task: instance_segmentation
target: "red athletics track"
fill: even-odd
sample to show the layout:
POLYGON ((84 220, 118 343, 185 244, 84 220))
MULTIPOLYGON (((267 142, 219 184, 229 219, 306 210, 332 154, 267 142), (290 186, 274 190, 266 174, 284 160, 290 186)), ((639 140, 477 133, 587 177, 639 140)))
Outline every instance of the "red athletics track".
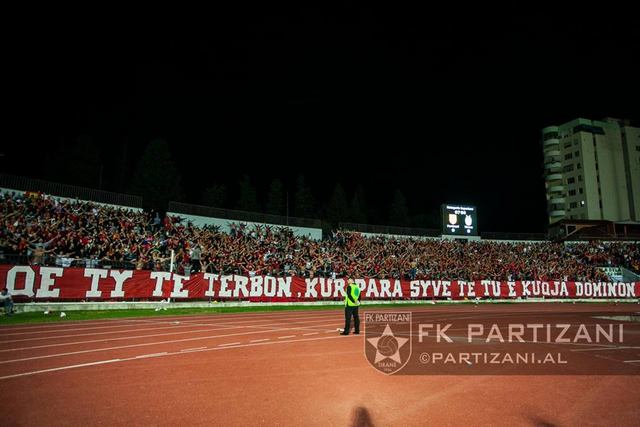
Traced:
MULTIPOLYGON (((384 375, 375 370, 364 357, 364 336, 340 337, 334 330, 343 323, 342 311, 296 311, 124 319, 0 327, 0 392, 4 398, 1 425, 257 425, 503 425, 638 425, 640 418, 640 375, 491 376, 487 375, 384 375)), ((504 305, 406 307, 422 320, 458 322, 467 319, 484 323, 510 320, 589 322, 593 313, 627 313, 640 311, 639 305, 510 304, 504 305)), ((622 348, 595 348, 580 353, 582 360, 597 366, 640 359, 640 324, 624 324, 632 342, 622 348)))

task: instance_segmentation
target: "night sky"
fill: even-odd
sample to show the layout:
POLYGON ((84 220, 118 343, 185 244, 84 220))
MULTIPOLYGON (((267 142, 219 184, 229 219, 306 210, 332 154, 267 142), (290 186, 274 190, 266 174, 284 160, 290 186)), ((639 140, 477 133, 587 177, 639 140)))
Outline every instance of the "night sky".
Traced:
POLYGON ((215 183, 229 186, 231 208, 240 176, 248 174, 262 195, 273 178, 280 178, 293 194, 297 175, 304 174, 317 200, 326 205, 337 181, 342 183, 350 197, 358 183, 364 187, 371 223, 384 223, 395 189, 405 194, 411 215, 437 212, 442 202, 477 204, 481 231, 543 232, 547 222, 539 130, 579 117, 598 119, 608 116, 626 118, 639 125, 640 66, 640 27, 630 12, 584 15, 505 11, 487 17, 450 15, 402 8, 391 3, 380 9, 346 5, 323 9, 214 11, 196 21, 157 19, 94 23, 90 19, 62 21, 42 19, 11 38, 9 50, 11 78, 7 83, 16 95, 8 121, 19 128, 3 142, 2 172, 98 187, 97 174, 80 183, 51 167, 52 159, 82 138, 98 151, 104 167, 102 189, 124 192, 145 146, 154 138, 166 139, 180 172, 187 202, 198 202, 203 189, 215 183))

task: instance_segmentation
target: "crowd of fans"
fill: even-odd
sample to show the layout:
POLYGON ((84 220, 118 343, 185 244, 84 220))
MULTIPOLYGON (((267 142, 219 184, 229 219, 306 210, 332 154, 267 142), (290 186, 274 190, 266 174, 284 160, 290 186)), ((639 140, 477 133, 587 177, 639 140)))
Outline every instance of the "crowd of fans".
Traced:
POLYGON ((230 233, 225 233, 216 227, 196 227, 178 217, 162 217, 156 213, 129 210, 86 202, 62 200, 39 194, 19 195, 8 193, 2 195, 0 201, 0 263, 70 266, 80 266, 168 270, 173 255, 174 269, 179 272, 190 273, 202 271, 229 274, 262 275, 295 275, 303 277, 340 277, 347 276, 377 278, 437 279, 552 280, 604 281, 609 279, 598 266, 623 266, 640 272, 640 245, 633 243, 616 243, 594 242, 569 244, 546 242, 513 243, 509 242, 377 237, 366 237, 357 232, 335 231, 321 241, 295 236, 288 227, 232 224, 230 233))

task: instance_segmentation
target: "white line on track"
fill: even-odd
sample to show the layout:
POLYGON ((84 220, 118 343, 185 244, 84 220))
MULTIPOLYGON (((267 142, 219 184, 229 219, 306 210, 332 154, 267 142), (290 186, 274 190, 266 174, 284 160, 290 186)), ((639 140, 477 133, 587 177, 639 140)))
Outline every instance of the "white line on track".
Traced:
POLYGON ((130 327, 135 324, 140 324, 173 325, 177 321, 181 323, 202 326, 215 326, 247 322, 266 322, 276 320, 284 320, 325 318, 334 316, 336 313, 331 312, 323 313, 310 313, 314 316, 300 316, 300 312, 293 312, 286 314, 268 315, 271 313, 261 313, 243 317, 211 314, 203 316, 176 316, 159 318, 135 319, 121 321, 116 319, 106 322, 100 322, 88 320, 83 323, 79 321, 72 324, 66 324, 44 325, 27 328, 23 328, 5 329, 0 327, 0 330, 7 331, 21 331, 10 333, 5 332, 1 335, 5 336, 60 332, 83 331, 98 329, 119 328, 130 327), (197 321, 212 321, 201 324, 193 323, 197 321), (46 328, 57 328, 59 329, 43 330, 46 328), (94 325, 108 325, 106 326, 92 326, 94 325), (224 323, 230 321, 230 323, 224 323))
POLYGON ((625 360, 624 363, 640 363, 640 359, 636 360, 625 360))
POLYGON ((244 313, 232 314, 211 314, 195 316, 187 316, 183 315, 173 316, 164 316, 157 318, 136 318, 116 319, 104 321, 76 321, 72 323, 60 322, 55 324, 21 327, 4 327, 0 326, 0 331, 5 331, 1 336, 58 332, 63 332, 125 327, 130 327, 136 324, 170 324, 175 321, 186 322, 202 320, 211 320, 213 323, 205 323, 205 325, 219 325, 226 321, 231 321, 231 323, 242 322, 269 321, 277 320, 281 318, 287 320, 295 318, 303 319, 325 317, 331 317, 336 315, 335 311, 329 310, 325 313, 304 311, 313 316, 305 315, 300 316, 300 311, 285 313, 267 313, 261 312, 242 314, 244 313), (109 325, 107 326, 93 326, 95 325, 109 325))
POLYGON ((37 374, 57 371, 70 369, 91 366, 104 364, 113 363, 121 361, 121 359, 112 359, 108 360, 86 363, 82 364, 65 366, 61 367, 47 369, 43 370, 35 371, 24 373, 11 375, 3 377, 0 377, 0 379, 6 379, 25 376, 33 375, 37 374))
MULTIPOLYGON (((7 363, 30 360, 70 355, 104 351, 126 348, 131 348, 152 345, 158 345, 171 343, 223 337, 237 335, 242 335, 262 332, 266 333, 275 331, 290 330, 295 328, 280 328, 268 330, 225 335, 201 337, 155 342, 112 347, 108 348, 102 348, 85 350, 81 351, 39 356, 12 360, 4 361, 0 362, 0 364, 7 363)), ((263 321, 276 320, 274 316, 268 316, 269 320, 265 318, 267 313, 257 313, 250 316, 263 317, 260 319, 254 319, 250 321, 263 321)), ((330 320, 337 314, 334 312, 332 313, 327 313, 327 316, 322 316, 324 320, 317 320, 319 321, 330 320)), ((431 316, 437 315, 441 313, 427 312, 422 312, 419 314, 427 314, 431 316)), ((475 318, 484 318, 483 314, 479 312, 475 312, 475 318)), ((263 327, 266 325, 245 325, 242 327, 263 327)), ((315 335, 319 332, 312 332, 302 335, 315 335)), ((452 314, 452 313, 444 314, 447 316, 454 316, 461 313, 452 314)), ((208 315, 206 319, 212 319, 216 315, 208 315)), ((306 316, 302 319, 308 319, 316 316, 306 316)), ((572 345, 585 345, 589 346, 589 344, 581 344, 575 343, 572 345)), ((282 319, 283 322, 287 321, 290 317, 282 319)), ((513 314, 521 314, 524 312, 514 312, 513 314)), ((297 329, 310 328, 312 327, 300 327, 297 329)), ((231 327, 223 329, 233 329, 238 327, 231 327)), ((253 340, 257 342, 262 342, 265 340, 253 340)), ((446 320, 458 320, 454 318, 450 318, 446 320)), ((283 342, 293 342, 291 341, 280 341, 283 342)), ((193 351, 203 351, 198 349, 193 351)), ((316 313, 309 312, 309 314, 314 314, 316 313)), ((425 321, 428 319, 419 319, 425 321)), ((131 325, 122 325, 125 326, 133 326, 131 325)), ((440 319, 432 319, 436 321, 440 319)), ((101 340, 104 341, 111 341, 109 340, 101 340)), ((540 313, 537 311, 533 313, 540 313)), ((244 320, 245 322, 251 320, 244 320)), ((596 344, 592 344, 591 345, 596 346, 596 344)), ((319 327, 324 325, 318 325, 319 327)))
POLYGON ((37 356, 8 360, 0 361, 0 365, 3 364, 48 358, 66 356, 89 353, 115 350, 147 346, 169 344, 180 342, 186 342, 207 339, 211 339, 222 338, 232 336, 277 332, 287 330, 290 328, 279 328, 281 329, 276 329, 256 331, 252 331, 248 332, 200 337, 188 338, 176 340, 160 341, 149 343, 143 343, 103 348, 90 349, 77 351, 37 356))
MULTIPOLYGON (((64 366, 42 370, 19 373, 0 377, 0 380, 28 376, 50 372, 66 370, 83 367, 105 364, 137 360, 137 357, 129 357, 131 358, 113 359, 81 364, 64 366)), ((206 348, 201 350, 195 350, 189 353, 224 350, 265 345, 282 344, 288 344, 298 342, 303 342, 333 339, 345 339, 344 337, 336 336, 330 337, 309 338, 285 341, 270 341, 258 343, 242 344, 232 347, 227 346, 223 347, 206 348)), ((161 357, 187 354, 185 352, 178 351, 167 353, 156 357, 161 357)))
MULTIPOLYGON (((185 319, 177 318, 161 322, 164 323, 171 323, 175 321, 179 321, 182 323, 188 323, 198 321, 211 320, 214 322, 203 324, 214 324, 218 325, 233 324, 249 322, 262 322, 300 319, 325 318, 336 316, 336 313, 321 314, 315 315, 308 315, 300 316, 297 312, 284 315, 274 316, 253 315, 250 317, 246 317, 238 319, 232 318, 220 318, 212 316, 201 318, 185 319)), ((140 320, 139 323, 161 323, 154 320, 140 320)))
POLYGON ((241 342, 232 342, 234 343, 229 343, 219 344, 218 347, 232 346, 241 344, 241 342))
MULTIPOLYGON (((178 340, 161 341, 157 342, 136 344, 121 346, 85 350, 38 356, 1 361, 0 364, 12 363, 24 361, 64 356, 94 352, 106 351, 127 348, 131 348, 152 345, 159 345, 178 342, 182 342, 203 339, 210 339, 229 336, 242 335, 254 333, 301 329, 311 329, 311 326, 302 326, 295 328, 287 328, 267 329, 267 325, 244 325, 241 327, 262 328, 266 330, 260 331, 213 336, 189 338, 178 340)), ((97 340, 72 343, 66 343, 16 349, 0 350, 0 352, 11 351, 26 350, 36 348, 41 348, 64 345, 91 343, 97 342, 111 341, 115 339, 108 339, 104 340, 97 340)), ((570 345, 583 346, 592 346, 603 347, 598 344, 566 343, 570 345)), ((175 335, 173 334, 155 334, 140 336, 139 338, 168 335, 175 335)), ((332 319, 328 316, 323 316, 323 319, 310 321, 312 323, 332 319)), ((226 328, 221 328, 220 330, 234 329, 241 328, 238 326, 233 326, 226 328)), ((124 337, 118 339, 131 339, 139 337, 124 337)), ((476 317, 482 317, 482 313, 476 313, 476 317)), ((445 320, 455 321, 457 318, 449 318, 445 320)), ((330 325, 317 325, 317 328, 330 325)), ((306 318, 315 318, 315 316, 306 316, 306 318)), ((319 332, 313 332, 308 335, 314 335, 319 332)), ((431 322, 439 319, 429 319, 431 322)), ((186 331, 189 332, 203 332, 201 331, 186 331)), ((282 323, 275 323, 274 327, 282 323)), ((437 313, 427 313, 432 315, 437 313)), ((536 343, 540 345, 545 343, 536 343)), ((261 312, 258 316, 262 316, 261 312)), ((426 321, 427 319, 420 319, 426 321)))
MULTIPOLYGON (((129 323, 134 321, 132 320, 112 319, 107 321, 89 320, 82 320, 69 322, 65 321, 56 322, 53 324, 41 324, 34 326, 33 324, 21 325, 14 327, 1 327, 0 330, 11 332, 21 331, 39 330, 35 332, 43 332, 47 329, 56 328, 60 328, 70 330, 70 328, 78 326, 107 325, 117 324, 112 326, 103 326, 106 327, 114 327, 118 324, 126 322, 129 323)), ((77 328, 80 329, 91 329, 89 328, 77 328)))
MULTIPOLYGON (((156 334, 140 335, 133 337, 122 337, 108 338, 101 341, 111 341, 127 339, 133 339, 158 336, 184 334, 192 332, 206 332, 218 329, 260 328, 271 329, 272 326, 277 326, 285 323, 292 326, 291 329, 306 328, 311 328, 314 326, 296 326, 296 323, 309 323, 324 322, 332 318, 324 317, 318 319, 316 316, 310 317, 297 317, 289 319, 284 319, 276 323, 271 323, 260 325, 238 325, 234 323, 212 324, 203 324, 197 325, 185 323, 178 325, 173 325, 166 328, 137 329, 109 332, 102 332, 91 334, 61 335, 44 337, 36 337, 17 340, 0 341, 0 345, 8 343, 49 339, 70 338, 81 336, 89 336, 116 333, 122 333, 160 329, 170 329, 183 328, 191 326, 204 326, 209 328, 193 331, 169 332, 165 334, 156 334), (314 320, 305 320, 307 319, 316 319, 314 320)), ((69 345, 88 342, 99 342, 102 340, 92 340, 90 341, 82 341, 69 343, 49 344, 52 346, 69 345)), ((42 348, 42 346, 35 346, 33 347, 26 347, 20 348, 20 350, 38 348, 42 348)), ((11 351, 17 351, 14 349, 1 349, 0 353, 11 351)), ((255 319, 252 321, 264 321, 268 319, 255 319)))
POLYGON ((184 352, 199 350, 207 348, 208 347, 204 346, 202 347, 193 348, 183 349, 179 351, 184 352))
MULTIPOLYGON (((150 334, 134 336, 117 337, 93 340, 69 342, 63 343, 47 344, 35 346, 4 349, 0 349, 0 353, 11 352, 44 348, 86 344, 92 343, 116 341, 134 339, 141 339, 155 337, 193 333, 208 332, 220 330, 251 328, 261 328, 270 331, 275 330, 271 327, 283 325, 283 322, 261 325, 235 325, 228 324, 228 326, 221 327, 214 329, 209 328, 189 331, 172 332, 156 334, 150 334)), ((292 330, 300 328, 311 328, 311 326, 306 327, 290 327, 280 328, 276 330, 292 330)), ((324 322, 331 319, 322 318, 324 319, 312 320, 305 323, 324 322)), ((257 331, 254 333, 258 333, 261 331, 257 331)), ((126 331, 119 331, 125 333, 126 331)), ((49 337, 52 339, 56 337, 49 337)))
POLYGON ((136 326, 136 324, 131 322, 127 322, 126 324, 113 325, 105 326, 101 326, 91 327, 95 323, 86 324, 90 327, 73 328, 69 327, 69 328, 54 329, 46 330, 41 330, 43 329, 33 331, 23 332, 4 333, 3 336, 28 335, 47 333, 65 332, 94 330, 97 329, 122 328, 136 326))
POLYGON ((287 336, 283 336, 277 338, 279 339, 284 339, 293 338, 296 336, 294 335, 289 335, 287 336))
MULTIPOLYGON (((55 331, 83 330, 122 327, 126 327, 133 323, 168 323, 172 321, 209 320, 217 321, 222 320, 243 321, 273 320, 284 317, 288 319, 292 316, 302 315, 302 318, 310 318, 309 314, 317 318, 321 315, 327 317, 335 316, 337 311, 341 313, 340 307, 335 307, 322 312, 315 310, 298 310, 286 313, 278 312, 252 312, 230 313, 223 314, 213 313, 198 315, 176 315, 147 318, 133 317, 91 321, 66 321, 48 325, 26 326, 19 325, 11 327, 0 327, 2 331, 11 332, 33 330, 37 333, 48 332, 44 329, 57 328, 62 328, 55 331), (97 327, 93 325, 110 325, 97 327)), ((435 310, 431 308, 407 306, 392 310, 410 311, 416 315, 441 316, 457 316, 465 313, 474 314, 474 317, 480 316, 487 317, 487 315, 479 312, 466 310, 452 313, 444 307, 439 307, 435 310)), ((555 313, 555 310, 538 310, 534 311, 512 311, 508 313, 501 313, 497 316, 533 313, 555 313)), ((368 311, 389 311, 393 308, 362 308, 368 311)), ((581 314, 581 312, 562 314, 581 314)))
POLYGON ((271 339, 267 338, 264 338, 266 339, 262 339, 250 340, 250 343, 254 343, 259 342, 269 341, 271 339))
MULTIPOLYGON (((44 348, 57 347, 71 345, 77 345, 102 342, 117 341, 131 339, 140 339, 172 335, 206 332, 211 332, 213 329, 200 329, 193 331, 186 331, 166 333, 133 336, 117 337, 102 339, 83 341, 79 341, 67 343, 59 343, 27 347, 4 349, 0 350, 0 353, 37 349, 44 348)), ((230 327, 228 328, 220 328, 223 329, 238 329, 238 327, 230 327)), ((214 330, 220 330, 219 328, 214 330)))
POLYGON ((612 347, 594 348, 580 349, 576 349, 570 350, 573 352, 597 351, 608 351, 626 349, 631 349, 640 348, 640 347, 634 346, 623 346, 619 347, 612 347))
MULTIPOLYGON (((0 379, 5 379, 32 375, 76 368, 105 364, 131 360, 136 360, 135 356, 130 358, 114 359, 66 366, 36 371, 27 372, 0 377, 0 379)), ((212 348, 194 349, 193 352, 232 349, 261 345, 265 345, 296 342, 303 341, 310 341, 332 339, 346 339, 343 337, 334 336, 330 337, 306 338, 296 340, 280 341, 270 341, 258 342, 230 347, 229 346, 212 348)), ((211 337, 201 337, 152 343, 147 343, 116 347, 104 349, 94 349, 63 354, 75 354, 109 350, 114 349, 136 347, 177 342, 191 341, 201 339, 218 338, 222 336, 213 336, 211 337)), ((251 333, 269 332, 290 329, 288 328, 282 328, 269 331, 259 331, 235 334, 228 334, 223 336, 252 334, 251 333)), ((186 353, 183 351, 178 351, 161 355, 166 356, 186 353)), ((487 317, 478 312, 473 318, 483 317, 487 317)), ((636 360, 624 361, 627 363, 633 363, 640 362, 640 359, 636 360)), ((55 357, 60 355, 46 355, 37 358, 55 357)), ((611 360, 620 361, 602 356, 595 355, 598 357, 611 360)), ((513 314, 523 314, 526 312, 513 312, 513 314)), ((532 313, 539 314, 543 312, 539 310, 532 313)), ((429 315, 436 315, 437 313, 430 312, 429 315)), ((313 332, 308 335, 318 334, 313 332)), ((330 320, 328 315, 326 320, 330 320)), ((449 320, 457 320, 452 318, 449 320)), ((4 361, 7 363, 12 361, 4 361)), ((23 360, 30 360, 31 358, 23 360)))
MULTIPOLYGON (((241 312, 239 313, 208 313, 190 316, 180 315, 160 316, 151 320, 146 320, 139 317, 131 317, 105 320, 101 321, 70 321, 58 322, 54 324, 33 326, 18 325, 14 326, 0 327, 0 330, 8 331, 23 331, 37 329, 69 327, 74 326, 88 326, 102 324, 108 324, 128 322, 152 322, 178 320, 219 319, 226 320, 231 319, 235 320, 259 315, 264 318, 275 318, 285 315, 281 312, 241 312)), ((417 304, 398 307, 382 307, 370 308, 365 305, 361 307, 363 311, 410 311, 418 315, 455 316, 468 313, 487 317, 486 313, 492 313, 486 309, 476 310, 465 310, 461 309, 452 313, 450 307, 441 307, 424 304, 424 305, 417 304)), ((585 311, 567 312, 559 313, 557 308, 545 308, 533 310, 525 310, 529 307, 518 306, 514 307, 501 306, 500 309, 505 310, 499 316, 509 315, 542 314, 550 313, 567 315, 568 316, 589 313, 585 311)), ((328 315, 333 315, 342 311, 340 306, 336 306, 323 311, 328 315)), ((317 310, 296 310, 295 314, 319 314, 317 310)), ((485 309, 487 305, 481 305, 485 309)))
POLYGON ((134 357, 137 359, 146 358, 157 357, 162 356, 168 354, 167 352, 159 352, 161 353, 157 353, 147 354, 134 357))
POLYGON ((316 335, 320 333, 318 332, 313 332, 309 333, 301 334, 304 336, 316 335))
MULTIPOLYGON (((66 332, 76 330, 84 330, 128 327, 136 323, 168 324, 176 320, 183 322, 202 320, 213 321, 212 325, 223 325, 220 321, 245 322, 250 322, 274 320, 281 318, 289 320, 295 316, 302 315, 301 319, 305 319, 322 316, 328 318, 335 316, 339 309, 335 308, 322 313, 310 310, 305 310, 286 313, 264 312, 216 314, 215 313, 190 316, 181 315, 171 316, 164 316, 150 319, 134 318, 124 318, 101 321, 90 321, 58 322, 52 325, 5 327, 0 327, 0 331, 6 331, 2 336, 54 332, 66 332), (23 332, 36 329, 34 332, 23 332), (93 325, 109 325, 99 327, 93 325), (51 328, 59 328, 51 330, 45 330, 51 328)), ((468 318, 478 318, 499 317, 529 314, 552 313, 558 314, 556 310, 517 311, 515 310, 496 314, 474 311, 463 310, 453 313, 445 311, 444 306, 437 309, 420 307, 407 306, 400 309, 404 311, 411 311, 417 318, 423 316, 439 316, 433 319, 419 319, 424 321, 429 320, 443 320, 448 317, 454 317, 463 314, 474 314, 468 318)), ((584 314, 584 312, 577 312, 573 313, 559 313, 567 315, 577 315, 584 314)), ((392 309, 379 308, 366 310, 383 311, 392 309)))
MULTIPOLYGON (((137 329, 132 329, 121 331, 96 332, 83 334, 61 335, 53 336, 37 337, 22 339, 14 340, 0 341, 0 344, 4 344, 11 343, 31 341, 40 340, 53 339, 68 338, 86 336, 91 336, 124 333, 149 331, 161 329, 169 329, 182 328, 196 326, 191 324, 185 324, 183 325, 175 325, 171 327, 160 327, 137 329)), ((215 325, 207 325, 210 326, 217 326, 215 325)), ((197 325, 200 326, 205 326, 203 325, 197 325)))
POLYGON ((609 357, 600 355, 594 355, 594 357, 602 359, 604 359, 620 363, 624 363, 623 361, 609 357))

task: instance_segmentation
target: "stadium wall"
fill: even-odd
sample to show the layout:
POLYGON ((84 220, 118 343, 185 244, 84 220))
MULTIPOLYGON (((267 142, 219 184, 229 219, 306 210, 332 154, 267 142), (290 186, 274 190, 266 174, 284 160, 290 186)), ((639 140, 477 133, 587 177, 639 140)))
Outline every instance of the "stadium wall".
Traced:
POLYGON ((180 217, 185 221, 190 221, 195 227, 212 226, 216 226, 221 229, 219 230, 228 234, 231 232, 231 224, 236 224, 240 223, 250 225, 248 226, 258 225, 262 226, 267 225, 274 227, 285 227, 291 229, 296 237, 307 237, 314 240, 322 240, 322 230, 314 228, 292 226, 253 222, 232 220, 220 218, 209 217, 171 212, 167 212, 167 215, 180 217))
MULTIPOLYGON (((74 268, 0 265, 0 284, 7 289, 17 302, 58 301, 107 301, 176 299, 180 301, 205 300, 265 302, 340 301, 344 300, 345 279, 226 275, 199 273, 187 276, 166 272, 120 270, 96 268, 74 268)), ((453 300, 539 298, 638 298, 640 294, 640 282, 511 281, 481 280, 413 280, 360 278, 355 280, 362 291, 362 300, 430 300, 434 299, 453 300)))
MULTIPOLYGON (((47 194, 43 194, 48 198, 57 200, 62 201, 68 201, 74 203, 90 203, 101 206, 123 210, 128 210, 136 212, 141 212, 144 210, 140 208, 104 203, 98 202, 90 200, 86 200, 75 198, 71 198, 55 196, 47 194)), ((0 193, 4 194, 13 193, 18 194, 24 196, 27 191, 18 190, 7 188, 0 188, 0 193)))

